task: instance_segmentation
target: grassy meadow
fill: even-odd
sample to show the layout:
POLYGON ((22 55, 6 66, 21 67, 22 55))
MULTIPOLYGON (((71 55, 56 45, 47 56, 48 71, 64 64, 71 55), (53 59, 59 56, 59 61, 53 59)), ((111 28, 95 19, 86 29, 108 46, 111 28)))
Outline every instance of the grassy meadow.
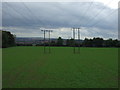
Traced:
POLYGON ((71 47, 51 47, 52 54, 48 54, 50 53, 44 54, 43 51, 43 47, 27 46, 20 47, 22 46, 18 47, 4 48, 2 51, 2 70, 3 80, 2 82, 3 88, 114 88, 118 87, 118 48, 80 48, 80 54, 74 54, 73 52, 73 48, 71 47))

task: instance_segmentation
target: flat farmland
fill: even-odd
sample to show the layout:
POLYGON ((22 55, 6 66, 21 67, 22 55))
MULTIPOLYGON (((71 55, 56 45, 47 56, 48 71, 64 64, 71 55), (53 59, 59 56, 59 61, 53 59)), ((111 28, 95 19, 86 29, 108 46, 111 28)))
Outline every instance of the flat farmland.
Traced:
POLYGON ((73 52, 73 48, 71 47, 51 47, 51 54, 48 53, 44 54, 43 51, 43 47, 27 46, 23 46, 25 47, 16 47, 6 48, 2 49, 2 75, 3 79, 2 82, 3 88, 117 88, 118 86, 118 48, 80 48, 80 53, 74 54, 73 52))

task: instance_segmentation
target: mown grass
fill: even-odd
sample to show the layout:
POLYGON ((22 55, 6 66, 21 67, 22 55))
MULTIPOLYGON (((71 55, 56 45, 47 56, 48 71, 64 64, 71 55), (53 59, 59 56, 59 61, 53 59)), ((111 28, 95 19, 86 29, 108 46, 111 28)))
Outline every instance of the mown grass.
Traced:
POLYGON ((50 54, 44 54, 43 51, 43 47, 11 47, 13 48, 9 48, 3 49, 3 57, 2 61, 3 69, 3 88, 114 88, 118 87, 118 49, 116 48, 81 48, 80 50, 80 54, 73 54, 73 48, 71 47, 52 47, 52 53, 50 54))

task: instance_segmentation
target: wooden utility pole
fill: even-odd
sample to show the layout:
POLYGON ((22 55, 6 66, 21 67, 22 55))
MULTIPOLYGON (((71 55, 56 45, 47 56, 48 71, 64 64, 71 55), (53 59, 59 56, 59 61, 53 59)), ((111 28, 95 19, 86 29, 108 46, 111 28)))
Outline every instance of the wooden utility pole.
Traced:
POLYGON ((75 28, 73 28, 73 53, 75 53, 75 28))
POLYGON ((80 53, 80 28, 78 28, 78 53, 80 53))
POLYGON ((73 46, 73 53, 80 53, 80 28, 72 28, 73 32, 73 37, 74 41, 73 46), (76 46, 75 44, 76 44, 75 34, 76 35, 75 33, 77 29, 78 39, 77 38, 78 42, 78 50, 76 52, 76 48, 75 50, 76 46))
POLYGON ((47 53, 46 46, 46 35, 45 37, 47 31, 49 35, 49 42, 48 40, 49 44, 49 48, 48 51, 49 49, 48 53, 52 52, 51 51, 50 46, 51 41, 50 40, 50 32, 52 32, 52 30, 40 30, 44 32, 44 53, 47 53))

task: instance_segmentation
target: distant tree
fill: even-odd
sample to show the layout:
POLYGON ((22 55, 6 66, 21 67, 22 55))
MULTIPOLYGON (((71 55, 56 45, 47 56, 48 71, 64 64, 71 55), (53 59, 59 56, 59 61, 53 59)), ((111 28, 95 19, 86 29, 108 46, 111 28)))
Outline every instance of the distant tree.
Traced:
POLYGON ((53 46, 57 45, 56 44, 56 42, 55 41, 51 41, 50 45, 53 46))
POLYGON ((117 42, 116 47, 120 47, 120 41, 118 41, 118 44, 117 42))
POLYGON ((75 44, 75 40, 71 38, 72 39, 67 39, 66 43, 68 47, 69 46, 73 46, 75 44))
POLYGON ((68 38, 66 41, 66 45, 69 46, 70 46, 70 40, 68 38))
POLYGON ((92 39, 85 38, 85 39, 82 44, 82 46, 89 47, 120 47, 120 41, 116 40, 118 39, 112 40, 111 38, 107 40, 105 40, 102 38, 99 37, 95 38, 95 37, 92 39))
POLYGON ((108 47, 112 47, 113 45, 113 41, 110 37, 110 39, 104 41, 105 46, 108 47))
POLYGON ((111 38, 109 39, 104 41, 105 46, 108 47, 119 47, 119 43, 120 43, 117 39, 113 40, 111 38))
POLYGON ((57 40, 57 44, 58 46, 62 46, 63 44, 63 40, 60 36, 57 40))
POLYGON ((114 41, 113 39, 113 45, 112 43, 113 47, 118 47, 119 46, 119 42, 116 38, 114 41))
POLYGON ((98 47, 102 47, 103 46, 103 42, 104 42, 103 38, 98 38, 100 37, 95 38, 94 36, 93 41, 93 46, 98 47))
POLYGON ((93 40, 91 39, 85 38, 83 44, 83 46, 90 47, 94 46, 93 45, 93 40))
POLYGON ((13 34, 12 34, 8 31, 2 31, 2 47, 4 48, 8 47, 15 46, 15 38, 13 34))

